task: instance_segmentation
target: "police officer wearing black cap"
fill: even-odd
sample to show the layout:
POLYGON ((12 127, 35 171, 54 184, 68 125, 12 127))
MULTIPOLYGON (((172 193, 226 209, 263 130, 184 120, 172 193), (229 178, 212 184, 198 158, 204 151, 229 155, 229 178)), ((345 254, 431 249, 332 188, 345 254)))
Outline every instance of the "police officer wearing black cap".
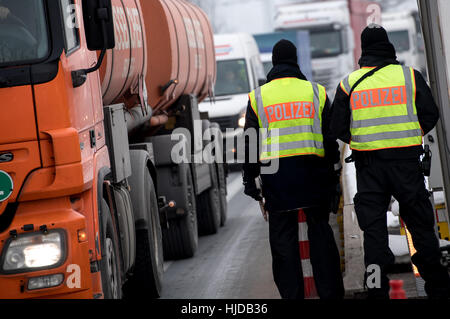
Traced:
MULTIPOLYGON (((361 68, 348 76, 338 86, 332 108, 331 128, 334 135, 344 142, 350 144, 352 151, 352 158, 355 162, 357 178, 357 193, 354 199, 355 210, 360 228, 364 231, 364 259, 366 267, 377 264, 381 272, 381 285, 378 287, 366 282, 370 298, 389 299, 389 281, 386 272, 396 259, 389 248, 386 214, 392 195, 396 198, 400 205, 400 215, 410 231, 417 253, 411 258, 426 282, 425 289, 430 298, 448 298, 450 289, 450 279, 446 268, 441 265, 441 255, 438 240, 435 233, 433 211, 424 182, 424 176, 420 166, 419 158, 423 152, 422 137, 434 128, 439 118, 439 113, 429 87, 420 73, 412 68, 400 65, 396 58, 394 46, 390 43, 387 33, 381 26, 374 24, 367 27, 361 34, 362 53, 359 63, 361 68)), ((371 278, 371 269, 377 269, 372 266, 366 270, 365 278, 371 278)))
MULTIPOLYGON (((277 173, 265 174, 261 169, 261 162, 249 159, 249 148, 259 144, 254 141, 246 140, 247 159, 243 166, 243 178, 246 194, 256 200, 265 199, 265 207, 269 214, 269 236, 273 262, 272 266, 274 279, 282 298, 291 299, 304 299, 304 288, 299 248, 298 225, 298 209, 303 208, 307 219, 310 254, 315 283, 319 297, 325 299, 343 299, 344 290, 340 266, 340 258, 332 230, 328 222, 332 204, 339 181, 339 174, 340 158, 337 141, 329 135, 329 115, 330 103, 326 95, 325 89, 321 86, 323 107, 322 118, 322 131, 325 156, 321 157, 313 155, 291 156, 279 158, 279 167, 277 173), (256 187, 255 178, 260 176, 262 180, 263 193, 256 187), (250 141, 255 145, 249 145, 250 141)), ((273 67, 267 77, 267 84, 262 87, 262 92, 269 85, 272 89, 271 98, 281 93, 273 89, 275 84, 271 81, 281 80, 280 89, 285 85, 287 90, 303 85, 312 91, 312 86, 301 71, 297 62, 297 49, 293 43, 287 40, 281 40, 273 48, 273 67)), ((260 127, 257 115, 252 107, 252 91, 247 108, 245 130, 258 130, 260 127)), ((295 131, 296 127, 288 127, 295 131)))

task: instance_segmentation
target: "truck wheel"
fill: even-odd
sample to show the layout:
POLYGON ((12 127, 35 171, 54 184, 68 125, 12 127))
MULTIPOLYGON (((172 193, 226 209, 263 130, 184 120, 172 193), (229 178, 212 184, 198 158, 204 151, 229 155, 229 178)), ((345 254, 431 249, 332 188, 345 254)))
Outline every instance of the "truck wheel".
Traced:
POLYGON ((184 216, 169 220, 169 228, 163 230, 164 259, 169 260, 181 259, 193 257, 198 247, 198 236, 197 213, 197 206, 192 176, 189 166, 186 171, 187 185, 187 196, 186 201, 188 209, 184 216))
POLYGON ((225 170, 225 165, 221 163, 216 163, 217 172, 219 184, 219 188, 220 192, 219 191, 220 205, 221 217, 220 226, 224 226, 226 222, 227 214, 227 188, 225 170))
POLYGON ((220 226, 221 220, 221 216, 220 201, 218 179, 217 172, 214 168, 212 171, 212 184, 210 188, 203 192, 198 196, 199 206, 198 213, 199 235, 208 235, 217 233, 220 226))
POLYGON ((104 248, 102 252, 102 258, 100 262, 100 269, 101 273, 103 294, 105 299, 119 299, 122 297, 121 288, 121 274, 119 266, 120 263, 119 258, 120 254, 118 248, 119 247, 117 238, 112 221, 109 208, 105 200, 102 199, 101 207, 103 222, 102 242, 104 243, 104 248))
POLYGON ((163 263, 163 252, 162 237, 159 216, 159 211, 154 184, 149 172, 146 168, 144 172, 143 184, 140 188, 144 191, 139 191, 132 195, 137 195, 141 197, 139 200, 144 204, 143 209, 148 218, 148 226, 136 229, 136 258, 134 268, 131 276, 124 285, 123 291, 127 298, 143 298, 147 297, 154 298, 159 298, 161 291, 164 268, 163 263))

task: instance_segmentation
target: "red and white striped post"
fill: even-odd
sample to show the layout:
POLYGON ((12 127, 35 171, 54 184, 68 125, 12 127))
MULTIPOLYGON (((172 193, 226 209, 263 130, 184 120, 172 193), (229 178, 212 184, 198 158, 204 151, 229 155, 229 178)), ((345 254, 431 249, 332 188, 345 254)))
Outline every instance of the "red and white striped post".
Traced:
POLYGON ((304 282, 304 293, 305 297, 310 299, 318 297, 313 275, 312 266, 310 260, 310 248, 307 230, 306 216, 302 208, 298 211, 299 234, 299 248, 302 270, 304 282))

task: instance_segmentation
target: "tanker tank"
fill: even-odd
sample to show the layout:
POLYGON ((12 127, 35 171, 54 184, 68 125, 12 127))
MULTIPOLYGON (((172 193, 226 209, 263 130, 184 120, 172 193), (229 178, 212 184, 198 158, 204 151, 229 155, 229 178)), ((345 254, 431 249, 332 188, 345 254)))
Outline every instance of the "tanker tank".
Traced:
POLYGON ((184 0, 154 0, 150 1, 128 0, 112 0, 114 19, 116 45, 114 49, 108 51, 100 71, 103 99, 105 105, 124 103, 128 109, 135 108, 134 112, 129 112, 128 117, 134 121, 133 128, 150 119, 152 125, 160 125, 167 121, 167 115, 171 113, 170 107, 183 95, 191 94, 197 97, 199 102, 212 93, 216 77, 216 64, 212 28, 206 15, 203 11, 194 5, 184 0), (137 113, 137 108, 143 110, 137 113), (141 114, 137 119, 136 114, 141 114))

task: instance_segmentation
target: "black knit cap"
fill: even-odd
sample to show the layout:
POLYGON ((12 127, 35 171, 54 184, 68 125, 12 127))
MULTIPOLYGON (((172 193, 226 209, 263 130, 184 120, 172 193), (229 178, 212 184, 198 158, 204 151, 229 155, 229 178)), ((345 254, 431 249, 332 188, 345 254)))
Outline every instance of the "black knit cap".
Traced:
POLYGON ((362 56, 370 55, 379 56, 390 58, 396 58, 396 52, 394 47, 390 41, 387 33, 385 29, 381 26, 377 24, 371 24, 363 30, 361 36, 361 40, 362 56))
POLYGON ((283 40, 278 41, 273 48, 272 57, 272 62, 274 66, 278 64, 293 64, 298 65, 297 49, 295 45, 290 41, 285 39, 281 39, 283 40))

